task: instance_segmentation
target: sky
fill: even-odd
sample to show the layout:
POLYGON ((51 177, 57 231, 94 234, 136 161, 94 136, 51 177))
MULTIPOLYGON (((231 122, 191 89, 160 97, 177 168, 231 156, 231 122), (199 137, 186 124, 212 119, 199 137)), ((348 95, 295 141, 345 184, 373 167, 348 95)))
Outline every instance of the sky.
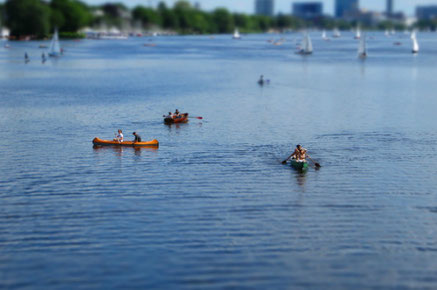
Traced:
MULTIPOLYGON (((193 3, 200 2, 202 10, 212 10, 217 7, 225 7, 234 12, 254 13, 254 0, 188 0, 193 3)), ((333 14, 335 0, 275 0, 275 12, 291 13, 291 5, 295 2, 323 2, 324 8, 324 12, 327 14, 333 14)), ((413 16, 415 12, 415 7, 418 5, 428 5, 432 4, 437 5, 437 0, 394 0, 394 10, 403 12, 410 16, 413 16)), ((146 6, 150 3, 150 5, 155 5, 162 0, 83 0, 90 4, 100 4, 106 2, 122 2, 131 7, 140 4, 146 6)), ((377 11, 381 12, 385 10, 385 0, 360 0, 360 8, 377 11)), ((175 0, 166 0, 164 1, 170 5, 177 1, 175 0)))

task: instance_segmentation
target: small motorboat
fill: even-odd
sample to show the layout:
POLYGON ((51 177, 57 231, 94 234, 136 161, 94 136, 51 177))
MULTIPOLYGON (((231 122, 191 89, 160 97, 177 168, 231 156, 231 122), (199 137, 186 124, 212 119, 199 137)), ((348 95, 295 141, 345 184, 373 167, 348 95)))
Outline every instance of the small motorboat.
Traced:
POLYGON ((117 146, 138 147, 159 147, 159 141, 155 139, 150 141, 142 142, 125 141, 121 142, 110 140, 105 140, 95 137, 97 138, 94 138, 92 142, 93 142, 94 146, 117 146))

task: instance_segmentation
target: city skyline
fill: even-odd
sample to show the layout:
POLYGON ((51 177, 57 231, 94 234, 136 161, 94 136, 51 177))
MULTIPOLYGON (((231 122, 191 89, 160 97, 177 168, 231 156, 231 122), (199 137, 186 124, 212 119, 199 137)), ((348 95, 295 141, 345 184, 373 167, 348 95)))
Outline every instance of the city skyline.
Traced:
MULTIPOLYGON (((199 2, 203 10, 212 10, 217 7, 225 7, 234 12, 241 12, 250 14, 254 14, 254 0, 190 0, 191 3, 199 2)), ((437 0, 394 0, 393 10, 396 12, 400 11, 405 13, 409 16, 414 16, 416 7, 420 5, 437 5, 437 0)), ((386 0, 360 0, 359 3, 360 8, 368 10, 373 10, 379 12, 386 12, 386 0)), ((290 14, 290 8, 293 3, 302 2, 314 2, 310 0, 275 0, 275 13, 279 13, 290 14)), ((123 3, 130 7, 138 5, 157 5, 161 0, 124 0, 123 3)), ((323 3, 324 13, 331 15, 334 15, 334 10, 335 0, 316 0, 323 3)), ((83 1, 89 4, 100 4, 108 2, 116 2, 118 1, 104 0, 85 0, 83 1)), ((178 0, 162 0, 165 2, 169 5, 173 5, 178 0)))

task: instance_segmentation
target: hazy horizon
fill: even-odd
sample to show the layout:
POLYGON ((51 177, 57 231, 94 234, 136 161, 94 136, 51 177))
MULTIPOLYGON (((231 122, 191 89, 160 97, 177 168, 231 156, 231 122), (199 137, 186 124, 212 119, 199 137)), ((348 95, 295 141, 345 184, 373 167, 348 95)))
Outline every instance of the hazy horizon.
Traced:
MULTIPOLYGON (((217 7, 225 7, 234 12, 254 13, 254 0, 188 0, 192 3, 199 2, 203 10, 211 10, 217 7)), ((324 6, 324 13, 329 14, 333 14, 335 0, 313 0, 309 1, 303 0, 275 0, 275 13, 291 13, 292 3, 299 2, 322 2, 324 6)), ((421 5, 428 5, 433 4, 437 5, 437 0, 394 0, 394 7, 395 11, 401 11, 410 16, 414 16, 416 6, 421 5)), ((385 10, 385 0, 360 0, 360 8, 377 11, 381 12, 385 10)), ((130 0, 118 1, 121 2, 128 6, 142 5, 146 6, 149 5, 156 6, 161 0, 130 0)), ((108 2, 117 2, 117 1, 100 0, 83 0, 87 3, 92 4, 100 4, 108 2)), ((178 0, 162 0, 163 1, 172 6, 178 0)))

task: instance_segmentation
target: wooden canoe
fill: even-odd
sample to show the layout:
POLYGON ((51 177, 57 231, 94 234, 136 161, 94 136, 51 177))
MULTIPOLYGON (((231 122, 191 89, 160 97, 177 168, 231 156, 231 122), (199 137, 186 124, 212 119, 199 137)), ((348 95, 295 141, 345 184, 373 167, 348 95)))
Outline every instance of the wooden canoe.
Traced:
POLYGON ((188 118, 189 114, 187 113, 183 113, 185 114, 182 114, 178 117, 172 117, 174 118, 169 117, 165 117, 164 119, 164 123, 167 124, 174 124, 183 123, 187 123, 189 119, 188 118))
POLYGON ((305 160, 305 162, 298 162, 294 159, 291 159, 290 163, 291 167, 292 167, 299 170, 304 170, 308 169, 308 164, 305 160))
POLYGON ((134 143, 133 141, 127 141, 121 142, 110 140, 103 140, 99 138, 95 137, 92 142, 96 146, 118 146, 139 147, 157 147, 159 146, 159 142, 155 139, 150 141, 142 142, 138 142, 134 143))

